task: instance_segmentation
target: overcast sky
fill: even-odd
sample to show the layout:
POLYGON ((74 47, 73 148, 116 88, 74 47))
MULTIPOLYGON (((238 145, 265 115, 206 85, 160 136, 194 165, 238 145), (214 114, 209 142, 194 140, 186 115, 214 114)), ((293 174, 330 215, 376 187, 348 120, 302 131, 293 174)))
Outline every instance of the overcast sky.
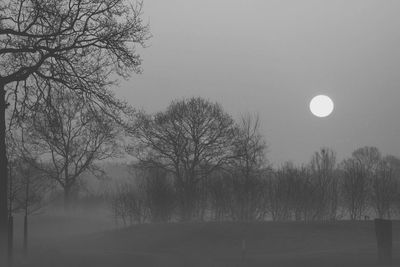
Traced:
POLYGON ((367 145, 377 146, 382 152, 400 156, 400 0, 353 1, 293 0, 144 0, 144 20, 149 21, 153 38, 148 42, 149 48, 139 50, 143 58, 144 73, 122 82, 117 94, 136 107, 151 112, 163 110, 175 98, 201 96, 221 103, 226 110, 236 118, 243 112, 259 112, 262 124, 262 130, 269 144, 268 157, 272 163, 279 164, 289 160, 299 164, 308 162, 313 152, 326 145, 336 151, 339 159, 349 156, 354 149, 367 145), (308 105, 311 98, 318 94, 325 94, 331 97, 336 105, 332 115, 326 118, 317 118, 310 113, 308 105))

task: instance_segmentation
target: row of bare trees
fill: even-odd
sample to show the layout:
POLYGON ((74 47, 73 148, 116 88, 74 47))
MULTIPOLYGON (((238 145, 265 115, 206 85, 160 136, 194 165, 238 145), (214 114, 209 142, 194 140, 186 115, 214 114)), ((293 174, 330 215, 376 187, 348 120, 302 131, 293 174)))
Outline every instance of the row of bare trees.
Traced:
POLYGON ((160 167, 148 168, 138 165, 131 166, 135 171, 136 183, 121 187, 123 193, 117 189, 113 199, 113 210, 115 217, 127 223, 128 216, 131 222, 161 222, 181 220, 234 221, 248 221, 263 220, 286 221, 290 220, 303 221, 348 219, 355 220, 362 220, 375 216, 381 218, 391 218, 400 214, 400 186, 399 173, 400 161, 396 157, 388 156, 382 157, 376 147, 365 147, 355 150, 351 157, 337 164, 334 152, 327 148, 322 149, 313 155, 308 165, 298 166, 288 163, 276 168, 265 167, 252 170, 252 176, 245 176, 242 169, 237 169, 235 164, 223 169, 218 169, 198 183, 193 198, 193 208, 190 218, 182 216, 180 207, 181 193, 173 175, 160 167), (122 209, 126 213, 122 215, 117 213, 122 209), (124 197, 129 194, 131 199, 124 197), (141 202, 140 206, 134 204, 141 202))
MULTIPOLYGON (((128 129, 131 140, 126 150, 140 160, 131 168, 137 178, 133 184, 120 185, 112 199, 113 216, 125 224, 176 220, 233 220, 246 221, 267 219, 280 220, 332 220, 347 216, 353 219, 360 219, 376 211, 379 217, 389 217, 393 215, 398 199, 397 179, 399 171, 399 160, 392 156, 382 157, 376 148, 367 147, 356 150, 350 158, 337 165, 334 151, 326 148, 315 153, 308 165, 300 167, 288 163, 276 169, 269 167, 265 155, 266 143, 261 133, 258 116, 245 115, 236 123, 219 105, 201 98, 191 98, 173 102, 168 109, 153 116, 139 113, 128 129)), ((84 172, 103 174, 95 163, 100 160, 116 156, 121 148, 118 141, 120 125, 86 102, 62 91, 54 91, 50 98, 51 103, 37 107, 30 116, 16 117, 17 129, 11 139, 15 143, 10 158, 17 156, 20 163, 14 170, 21 172, 23 163, 29 170, 29 179, 37 181, 44 180, 53 187, 58 186, 64 190, 65 205, 70 202, 71 192, 75 191, 84 172)), ((17 182, 26 180, 16 177, 15 182, 10 184, 10 198, 18 188, 17 182)), ((39 193, 43 199, 43 189, 39 193)))
POLYGON ((400 166, 400 160, 396 157, 390 155, 383 157, 377 148, 373 147, 365 147, 354 151, 352 157, 344 161, 342 166, 343 170, 343 189, 342 194, 347 207, 348 212, 351 219, 360 219, 365 214, 374 211, 379 218, 390 218, 399 208, 399 201, 400 194, 399 190, 400 166))
POLYGON ((391 217, 399 194, 397 182, 399 164, 394 156, 382 157, 377 149, 373 147, 360 148, 353 153, 351 158, 337 164, 335 153, 331 149, 325 148, 315 153, 308 164, 302 167, 286 164, 276 169, 269 167, 265 157, 266 143, 260 132, 258 116, 243 116, 237 123, 216 103, 212 103, 200 97, 175 101, 165 111, 152 115, 140 113, 130 133, 134 139, 127 151, 139 159, 136 169, 140 169, 145 179, 130 192, 137 198, 141 197, 148 209, 140 207, 152 221, 176 219, 185 221, 210 219, 219 220, 227 219, 244 221, 265 219, 269 217, 275 220, 334 220, 347 216, 352 219, 359 219, 371 215, 374 210, 379 217, 391 217), (170 212, 168 216, 158 217, 150 216, 158 206, 153 203, 169 204, 162 210, 170 212), (161 198, 165 197, 165 201, 154 202, 151 193, 158 187, 166 191, 156 193, 161 198))
MULTIPOLYGON (((399 160, 392 156, 382 157, 376 148, 367 147, 356 150, 350 158, 337 165, 334 151, 326 148, 315 153, 307 166, 297 167, 290 163, 273 170, 268 164, 265 155, 266 143, 261 133, 258 116, 245 115, 236 123, 219 105, 201 98, 191 98, 172 102, 166 111, 151 115, 138 113, 128 129, 130 141, 126 151, 140 159, 133 169, 137 178, 134 183, 119 186, 112 202, 114 215, 125 223, 132 222, 180 220, 235 220, 246 221, 270 218, 277 220, 333 220, 347 215, 352 219, 360 219, 375 210, 379 217, 391 217, 398 198, 397 183, 399 160)), ((18 127, 11 139, 14 145, 9 158, 15 157, 31 169, 30 174, 37 173, 40 178, 28 177, 35 180, 45 180, 54 187, 58 186, 64 190, 64 203, 68 206, 72 193, 76 191, 83 173, 91 172, 97 175, 103 174, 96 162, 119 155, 123 138, 119 138, 121 126, 89 103, 66 92, 54 90, 46 105, 36 106, 33 112, 20 116, 15 116, 15 123, 18 127)), ((10 182, 10 198, 14 195, 17 185, 10 182)), ((119 116, 117 111, 110 110, 119 116)))
POLYGON ((176 192, 171 179, 167 177, 166 172, 161 169, 138 170, 134 166, 130 166, 132 173, 138 178, 135 183, 126 183, 118 184, 114 193, 111 197, 111 207, 113 215, 117 223, 122 222, 125 227, 128 224, 148 222, 164 222, 171 221, 175 213, 177 201, 176 192))
MULTIPOLYGON (((269 166, 265 157, 266 143, 260 132, 259 120, 257 116, 246 115, 236 122, 224 111, 220 105, 201 98, 191 98, 172 102, 166 110, 152 115, 140 113, 129 131, 132 140, 126 151, 139 159, 139 163, 135 165, 135 169, 140 171, 139 177, 140 183, 128 190, 135 200, 141 197, 145 207, 140 208, 147 215, 142 217, 154 221, 176 219, 184 221, 209 219, 220 220, 226 219, 245 221, 271 218, 275 220, 333 220, 347 216, 352 219, 360 219, 375 211, 379 217, 391 217, 398 193, 397 178, 399 174, 397 158, 390 156, 382 157, 376 147, 366 147, 355 150, 351 157, 338 164, 334 151, 325 147, 314 154, 307 165, 299 167, 289 163, 275 169, 269 166), (169 205, 161 209, 170 212, 168 216, 159 217, 155 211, 159 208, 157 203, 169 205), (153 191, 157 189, 158 200, 154 201, 153 191)), ((131 204, 115 200, 114 202, 126 207, 137 206, 131 204)), ((114 211, 118 211, 118 205, 114 205, 114 211)), ((132 187, 124 186, 125 190, 132 187)))

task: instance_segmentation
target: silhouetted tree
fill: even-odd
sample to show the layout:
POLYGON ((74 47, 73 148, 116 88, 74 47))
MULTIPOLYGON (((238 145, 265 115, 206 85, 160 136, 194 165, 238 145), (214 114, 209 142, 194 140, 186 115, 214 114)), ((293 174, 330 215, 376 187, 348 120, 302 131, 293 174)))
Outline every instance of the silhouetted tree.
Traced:
POLYGON ((141 168, 137 165, 133 165, 132 168, 134 172, 139 174, 134 176, 137 178, 136 185, 145 198, 145 204, 148 209, 148 217, 153 222, 168 222, 172 217, 174 213, 176 205, 176 195, 172 180, 168 172, 160 168, 141 168))
POLYGON ((220 170, 215 172, 209 177, 207 187, 208 195, 208 199, 210 207, 212 214, 212 219, 216 221, 222 221, 226 219, 231 219, 235 217, 235 214, 232 214, 235 210, 233 206, 232 200, 234 197, 233 187, 232 180, 232 174, 227 171, 220 170))
MULTIPOLYGON (((275 181, 271 181, 273 186, 272 190, 272 194, 269 199, 276 195, 276 188, 283 192, 284 197, 278 195, 278 203, 284 207, 275 207, 275 209, 281 209, 280 214, 285 214, 286 219, 292 218, 297 221, 302 220, 310 220, 311 216, 314 212, 313 198, 315 194, 314 191, 315 190, 309 168, 302 166, 297 167, 292 162, 287 162, 275 171, 274 174, 275 181), (280 187, 275 187, 278 179, 283 180, 280 187)), ((277 218, 281 218, 283 217, 275 212, 277 218)))
POLYGON ((368 179, 367 170, 360 161, 354 158, 346 159, 342 164, 343 174, 341 186, 341 194, 343 198, 343 202, 345 207, 349 214, 351 220, 360 220, 368 208, 370 192, 370 180, 368 179))
MULTIPOLYGON (((6 120, 5 111, 8 105, 6 98, 12 103, 15 109, 21 112, 27 95, 35 95, 40 97, 48 93, 40 88, 44 81, 61 84, 86 98, 100 105, 120 105, 107 88, 111 83, 110 74, 115 73, 127 77, 131 71, 138 72, 141 61, 135 50, 135 44, 143 45, 148 36, 148 27, 142 23, 140 16, 141 12, 141 4, 130 6, 126 0, 102 0, 96 1, 74 0, 11 0, 7 1, 1 0, 0 7, 0 139, 0 253, 6 252, 7 236, 7 166, 5 136, 6 128, 6 120)), ((1 253, 0 258, 1 264, 5 265, 5 255, 1 253)))
POLYGON ((44 174, 31 165, 35 160, 33 159, 29 162, 27 162, 25 157, 20 159, 12 164, 13 168, 12 184, 13 186, 15 195, 13 207, 14 212, 22 212, 24 216, 24 238, 23 243, 24 253, 27 254, 28 248, 28 217, 41 209, 45 203, 46 193, 50 190, 50 185, 44 174))
POLYGON ((376 169, 373 174, 372 183, 372 204, 379 218, 391 218, 392 209, 396 200, 397 188, 398 184, 394 176, 394 170, 390 163, 383 158, 376 167, 376 169))
POLYGON ((313 204, 315 208, 315 214, 313 215, 313 219, 324 220, 328 219, 332 220, 337 218, 338 203, 339 197, 339 187, 338 178, 335 174, 336 162, 336 155, 330 148, 323 148, 314 154, 310 163, 310 169, 313 181, 313 195, 314 199, 313 204))
POLYGON ((263 169, 267 166, 266 153, 266 142, 260 132, 260 123, 258 115, 254 116, 248 114, 242 116, 237 126, 237 130, 233 148, 235 157, 230 168, 231 168, 233 183, 233 192, 232 207, 236 218, 242 221, 255 220, 261 213, 259 204, 263 203, 263 190, 261 180, 263 176, 263 169))
POLYGON ((134 183, 124 183, 117 186, 116 190, 112 198, 111 205, 113 215, 116 221, 121 220, 126 227, 129 221, 130 226, 135 222, 140 224, 145 222, 148 216, 148 207, 146 201, 146 197, 143 190, 134 183))
POLYGON ((391 166, 392 172, 393 177, 397 184, 396 191, 396 206, 398 214, 400 211, 400 160, 398 157, 391 155, 386 155, 384 158, 385 161, 391 166))
POLYGON ((215 170, 219 168, 232 158, 232 145, 235 135, 234 121, 222 108, 219 104, 210 102, 201 98, 192 98, 173 102, 165 112, 159 112, 153 116, 142 114, 139 119, 133 134, 136 138, 136 143, 128 149, 130 153, 138 157, 144 166, 161 168, 174 175, 176 187, 179 198, 179 203, 181 219, 186 220, 191 219, 194 211, 197 191, 199 182, 215 170))
POLYGON ((77 97, 74 93, 61 90, 53 90, 50 96, 51 100, 40 106, 36 106, 34 110, 30 113, 25 115, 20 121, 20 126, 22 130, 21 138, 24 146, 24 154, 29 155, 35 158, 41 158, 39 165, 32 161, 32 165, 59 184, 64 189, 64 203, 66 208, 70 206, 72 189, 76 186, 81 174, 87 171, 95 173, 102 173, 95 162, 117 156, 118 154, 118 145, 116 139, 118 135, 118 128, 113 119, 104 114, 102 110, 91 105, 84 99, 77 97))
POLYGON ((392 176, 391 171, 386 167, 388 167, 386 163, 383 163, 381 153, 378 148, 374 147, 367 146, 356 149, 352 154, 352 157, 361 165, 364 170, 365 180, 366 178, 368 182, 369 198, 369 206, 373 208, 377 212, 378 216, 386 216, 387 205, 385 200, 387 198, 381 195, 386 189, 386 184, 388 181, 388 176, 392 176))
POLYGON ((290 207, 291 203, 291 188, 293 185, 291 184, 290 169, 291 171, 290 165, 287 164, 273 172, 272 176, 268 180, 267 184, 266 197, 267 207, 273 221, 283 221, 291 219, 291 211, 290 207))
MULTIPOLYGON (((44 174, 37 170, 31 163, 38 162, 33 158, 28 158, 23 152, 22 145, 14 135, 15 131, 14 127, 7 132, 7 150, 9 174, 9 204, 9 221, 11 229, 13 229, 13 213, 23 213, 24 217, 24 221, 23 228, 24 232, 23 237, 23 251, 26 256, 28 249, 28 216, 40 210, 45 205, 44 201, 46 197, 46 193, 50 190, 50 185, 44 174)), ((14 233, 10 232, 10 237, 11 239, 14 233)))

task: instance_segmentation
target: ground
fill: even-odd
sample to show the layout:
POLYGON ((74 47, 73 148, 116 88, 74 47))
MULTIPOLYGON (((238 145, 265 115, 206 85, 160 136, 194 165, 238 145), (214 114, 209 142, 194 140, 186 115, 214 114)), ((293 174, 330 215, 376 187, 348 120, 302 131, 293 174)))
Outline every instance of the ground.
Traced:
MULTIPOLYGON (((16 254, 15 267, 84 267, 93 266, 100 267, 137 266, 141 267, 160 266, 186 267, 197 266, 233 267, 238 266, 297 266, 344 266, 379 266, 377 262, 375 234, 373 221, 352 222, 348 221, 304 223, 306 222, 220 223, 181 223, 137 225, 125 228, 113 229, 112 220, 108 223, 100 219, 56 216, 50 217, 39 216, 31 220, 31 231, 29 258, 23 258, 20 254, 20 234, 16 233, 16 254)), ((400 221, 393 221, 394 265, 399 266, 400 260, 400 221)), ((20 228, 17 222, 16 229, 20 228)))

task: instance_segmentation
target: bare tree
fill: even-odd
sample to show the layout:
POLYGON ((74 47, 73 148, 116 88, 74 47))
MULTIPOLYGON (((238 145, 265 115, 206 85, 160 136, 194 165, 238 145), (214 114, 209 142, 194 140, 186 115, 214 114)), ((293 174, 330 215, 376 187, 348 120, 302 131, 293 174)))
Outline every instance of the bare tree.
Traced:
POLYGON ((370 182, 367 173, 367 169, 362 165, 360 161, 354 158, 350 158, 342 162, 343 174, 343 179, 341 185, 341 193, 344 201, 344 205, 348 212, 351 220, 360 220, 362 216, 366 211, 368 207, 370 182))
MULTIPOLYGON (((15 132, 15 127, 7 132, 7 151, 9 175, 8 207, 9 211, 9 225, 10 229, 9 234, 9 247, 13 248, 13 227, 14 221, 12 216, 16 213, 23 213, 24 217, 23 232, 23 251, 25 255, 27 255, 28 249, 28 216, 37 212, 45 205, 46 194, 50 188, 48 183, 43 174, 32 166, 30 162, 36 162, 36 159, 27 159, 26 155, 23 155, 22 144, 17 141, 13 134, 13 129, 15 132)), ((9 254, 11 264, 13 251, 10 248, 9 254)))
POLYGON ((111 202, 111 206, 114 217, 116 221, 121 220, 124 226, 131 225, 135 222, 139 224, 145 222, 148 216, 148 207, 146 202, 146 198, 144 192, 141 188, 134 184, 129 183, 125 183, 117 186, 116 191, 113 196, 111 202))
POLYGON ((367 146, 356 149, 352 154, 352 157, 361 165, 364 170, 364 174, 368 182, 369 187, 368 190, 370 191, 369 196, 370 206, 372 206, 380 217, 387 216, 389 211, 389 209, 386 204, 386 197, 382 195, 387 189, 387 182, 392 179, 392 171, 387 164, 383 162, 383 159, 381 153, 378 148, 374 147, 367 146))
POLYGON ((315 219, 322 220, 330 219, 331 220, 336 219, 338 207, 339 193, 339 187, 338 178, 335 174, 336 162, 336 155, 331 149, 327 148, 323 148, 314 154, 311 160, 310 165, 311 175, 313 176, 314 194, 314 204, 316 204, 316 208, 314 216, 315 219))
POLYGON ((263 170, 267 165, 266 155, 266 142, 260 132, 260 123, 258 115, 253 115, 248 114, 242 116, 237 126, 238 130, 236 134, 234 145, 234 154, 235 156, 232 164, 234 192, 233 206, 236 214, 237 219, 244 221, 256 219, 260 213, 259 206, 258 204, 263 202, 262 199, 263 192, 260 186, 261 184, 260 180, 262 176, 263 170))
POLYGON ((137 177, 136 185, 143 195, 145 199, 145 204, 148 210, 149 219, 153 222, 168 222, 172 217, 175 210, 176 200, 175 190, 173 186, 173 181, 170 176, 170 174, 163 169, 157 168, 142 168, 136 164, 131 167, 133 172, 140 174, 134 176, 137 177))
POLYGON ((32 112, 24 115, 20 122, 20 126, 22 130, 21 138, 24 148, 24 155, 31 155, 31 157, 40 158, 39 165, 32 161, 32 165, 58 183, 64 189, 64 204, 67 209, 71 203, 71 194, 73 189, 77 184, 82 173, 89 171, 95 173, 102 171, 97 167, 96 162, 107 158, 114 157, 118 154, 118 145, 116 139, 118 135, 118 128, 112 119, 105 115, 101 109, 96 109, 85 101, 79 98, 75 94, 61 90, 53 90, 50 96, 51 100, 44 105, 40 106, 36 106, 32 112))
POLYGON ((311 220, 315 210, 314 204, 315 188, 309 168, 302 166, 295 166, 292 162, 287 162, 281 166, 281 167, 274 171, 273 179, 269 184, 273 188, 268 188, 268 192, 272 192, 272 194, 266 197, 276 206, 271 206, 272 209, 276 209, 277 210, 270 214, 281 220, 286 219, 293 219, 297 221, 302 220, 311 220), (274 197, 278 197, 275 201, 274 197))
POLYGON ((372 197, 372 203, 375 210, 379 218, 391 218, 392 209, 393 209, 396 198, 398 184, 394 176, 394 171, 393 166, 391 166, 389 162, 383 159, 376 168, 372 180, 372 190, 373 188, 372 197))
MULTIPOLYGON (((23 110, 24 99, 34 90, 37 97, 47 93, 38 86, 31 86, 41 84, 43 80, 62 84, 68 88, 80 93, 84 97, 100 105, 120 105, 107 88, 111 83, 111 74, 115 72, 120 75, 127 77, 131 71, 138 72, 141 61, 135 50, 136 44, 143 45, 148 36, 148 28, 141 20, 141 4, 131 6, 124 0, 102 0, 98 1, 76 0, 12 0, 6 1, 0 0, 0 138, 0 251, 5 253, 7 241, 7 168, 6 147, 5 140, 7 99, 14 104, 15 110, 23 110)), ((6 256, 2 254, 0 258, 4 266, 6 256)))
POLYGON ((391 167, 393 174, 392 172, 395 181, 397 185, 396 190, 396 197, 395 195, 396 201, 396 206, 398 214, 400 211, 400 160, 398 157, 391 155, 386 155, 384 158, 384 159, 391 167))
POLYGON ((215 172, 209 177, 207 186, 208 188, 208 199, 210 207, 212 214, 212 219, 216 221, 222 221, 226 219, 234 217, 234 215, 232 215, 232 211, 234 211, 234 205, 232 202, 233 197, 232 174, 227 171, 220 170, 215 172))
POLYGON ((141 116, 133 134, 136 138, 136 143, 128 149, 130 153, 139 158, 143 165, 161 168, 174 175, 178 195, 180 211, 182 220, 191 219, 194 211, 198 183, 215 170, 219 168, 232 158, 232 144, 235 134, 234 121, 222 108, 219 104, 210 102, 201 98, 192 98, 173 102, 165 112, 159 112, 153 116, 145 115, 141 116))
POLYGON ((23 212, 24 216, 24 234, 23 245, 24 253, 27 254, 28 250, 28 216, 39 211, 45 204, 46 193, 50 190, 50 185, 48 181, 40 171, 33 167, 31 163, 36 160, 33 159, 28 163, 25 158, 21 158, 11 166, 14 166, 12 181, 15 194, 13 209, 14 212, 23 212))
POLYGON ((283 221, 291 219, 291 211, 290 207, 291 203, 291 186, 292 186, 289 173, 290 169, 290 165, 286 164, 279 169, 275 171, 272 175, 268 180, 266 194, 266 199, 268 210, 271 216, 273 221, 283 221))

